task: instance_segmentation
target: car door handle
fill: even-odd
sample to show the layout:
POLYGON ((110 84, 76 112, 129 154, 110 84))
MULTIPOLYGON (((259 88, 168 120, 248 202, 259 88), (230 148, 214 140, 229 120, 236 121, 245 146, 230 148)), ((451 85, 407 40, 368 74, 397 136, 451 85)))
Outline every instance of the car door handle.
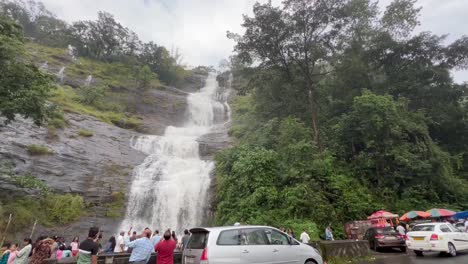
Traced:
POLYGON ((274 248, 273 253, 278 253, 280 251, 276 249, 275 250, 274 248))
POLYGON ((249 251, 247 250, 243 250, 242 253, 249 253, 249 251))

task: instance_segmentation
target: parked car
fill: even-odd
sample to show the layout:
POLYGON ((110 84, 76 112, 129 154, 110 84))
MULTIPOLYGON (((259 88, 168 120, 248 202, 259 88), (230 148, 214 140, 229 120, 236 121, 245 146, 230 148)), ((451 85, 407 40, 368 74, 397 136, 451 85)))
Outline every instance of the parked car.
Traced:
POLYGON ((311 246, 301 243, 275 228, 266 226, 232 226, 228 227, 196 228, 189 230, 192 234, 186 247, 183 252, 183 264, 234 264, 263 263, 267 264, 276 263, 301 264, 323 264, 322 258, 317 250, 311 246))
POLYGON ((465 232, 465 226, 463 222, 459 222, 455 224, 454 223, 454 227, 461 232, 465 232))
POLYGON ((408 249, 414 250, 417 256, 422 256, 424 252, 428 251, 443 252, 450 254, 452 256, 457 256, 457 251, 464 250, 468 250, 468 233, 461 232, 450 224, 448 223, 428 223, 415 226, 412 231, 407 234, 407 240, 406 242, 408 249))
POLYGON ((372 250, 377 251, 382 248, 399 248, 402 252, 406 252, 405 237, 400 235, 391 227, 372 227, 367 230, 364 236, 364 239, 369 241, 369 245, 372 250))

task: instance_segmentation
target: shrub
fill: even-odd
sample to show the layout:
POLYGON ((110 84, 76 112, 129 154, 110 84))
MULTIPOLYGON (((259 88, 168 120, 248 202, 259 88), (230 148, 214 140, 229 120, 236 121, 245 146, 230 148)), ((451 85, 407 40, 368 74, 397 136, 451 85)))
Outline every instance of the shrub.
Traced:
POLYGON ((81 129, 78 131, 78 135, 82 137, 90 137, 94 136, 94 132, 88 130, 82 129, 81 129))
POLYGON ((46 147, 41 145, 33 144, 28 146, 27 145, 27 150, 29 154, 33 156, 46 155, 52 154, 52 151, 50 150, 46 147))
POLYGON ((12 176, 14 183, 23 188, 34 189, 40 190, 41 191, 47 194, 50 190, 48 186, 42 181, 35 176, 30 174, 24 174, 26 175, 18 176, 12 176))
POLYGON ((106 214, 107 217, 116 218, 121 217, 123 213, 123 209, 125 204, 125 194, 121 192, 114 192, 111 194, 112 200, 112 202, 107 205, 107 209, 106 214))
POLYGON ((50 194, 45 197, 44 202, 44 208, 46 208, 47 214, 47 220, 53 223, 61 224, 65 224, 73 221, 78 219, 81 215, 84 209, 84 202, 82 197, 77 195, 67 194, 59 195, 61 194, 50 194))

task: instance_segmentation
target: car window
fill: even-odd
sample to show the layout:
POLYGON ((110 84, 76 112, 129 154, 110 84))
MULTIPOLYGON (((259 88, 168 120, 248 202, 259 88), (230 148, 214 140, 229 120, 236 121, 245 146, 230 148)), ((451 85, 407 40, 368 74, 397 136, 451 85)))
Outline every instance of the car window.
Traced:
POLYGON ((397 233, 394 229, 390 227, 391 228, 382 228, 376 229, 376 232, 379 234, 397 234, 397 233))
POLYGON ((276 230, 272 229, 266 231, 267 237, 269 241, 269 244, 280 245, 289 245, 289 240, 287 235, 276 230))
POLYGON ((445 233, 452 232, 450 228, 446 225, 441 225, 439 228, 441 231, 445 233))
POLYGON ((239 230, 229 230, 225 231, 222 231, 219 236, 218 238, 217 245, 240 245, 240 239, 239 230))
POLYGON ((458 232, 458 229, 454 226, 451 224, 446 225, 448 226, 452 233, 453 232, 458 232))
POLYGON ((241 245, 267 245, 268 243, 266 235, 265 230, 261 229, 243 229, 241 232, 241 245))
POLYGON ((194 232, 190 237, 187 247, 189 249, 204 249, 206 246, 207 241, 209 232, 194 232))
POLYGON ((417 225, 416 227, 415 225, 411 231, 434 231, 434 225, 417 225))

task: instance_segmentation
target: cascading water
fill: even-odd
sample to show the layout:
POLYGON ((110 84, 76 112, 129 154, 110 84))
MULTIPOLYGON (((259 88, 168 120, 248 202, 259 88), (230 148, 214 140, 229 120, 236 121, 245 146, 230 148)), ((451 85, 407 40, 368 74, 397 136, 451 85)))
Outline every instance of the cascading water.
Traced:
POLYGON ((181 233, 183 229, 192 227, 202 224, 207 210, 207 192, 210 186, 210 174, 214 167, 214 162, 201 159, 199 153, 199 144, 196 140, 201 136, 215 132, 226 131, 225 125, 229 120, 229 107, 227 103, 227 91, 220 91, 217 83, 215 74, 211 73, 207 79, 205 87, 198 92, 192 93, 187 97, 188 109, 188 116, 184 126, 180 127, 167 126, 163 136, 143 136, 132 139, 131 146, 149 155, 142 164, 135 168, 127 208, 126 216, 121 226, 121 230, 127 230, 132 225, 136 231, 148 227, 155 229, 164 230, 169 228, 181 233))

